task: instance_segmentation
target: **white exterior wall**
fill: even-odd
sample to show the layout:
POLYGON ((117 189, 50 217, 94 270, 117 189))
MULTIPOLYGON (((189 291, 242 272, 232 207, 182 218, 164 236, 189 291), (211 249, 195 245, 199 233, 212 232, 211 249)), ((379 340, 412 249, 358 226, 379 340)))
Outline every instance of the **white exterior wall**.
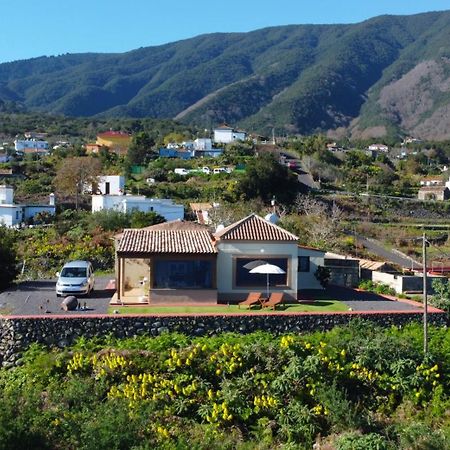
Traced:
POLYGON ((231 129, 225 129, 223 130, 219 129, 215 129, 214 132, 214 142, 219 143, 228 143, 233 142, 233 130, 231 129))
MULTIPOLYGON (((249 288, 238 288, 234 287, 234 258, 239 257, 252 258, 257 259, 275 257, 287 257, 289 261, 287 279, 288 287, 282 290, 284 292, 290 294, 296 298, 297 294, 297 270, 298 266, 297 251, 297 243, 272 243, 260 242, 256 243, 246 242, 241 242, 227 243, 219 241, 218 247, 217 270, 217 289, 219 294, 240 293, 248 293, 249 288)), ((280 288, 271 288, 271 290, 280 291, 280 288)))
POLYGON ((208 138, 197 138, 194 142, 194 149, 197 150, 211 150, 212 148, 212 140, 208 138))
POLYGON ((125 178, 120 175, 114 175, 112 176, 103 176, 99 177, 98 188, 101 193, 104 194, 106 193, 106 183, 109 183, 109 195, 120 195, 124 193, 125 182, 125 178))
POLYGON ((240 140, 244 141, 246 138, 246 134, 247 133, 243 132, 234 131, 233 136, 233 140, 240 140))
POLYGON ((302 248, 298 247, 298 256, 305 256, 310 258, 310 268, 309 272, 298 272, 298 290, 307 289, 323 289, 320 283, 314 275, 319 265, 320 266, 324 266, 324 258, 325 252, 317 251, 310 249, 302 248))
POLYGON ((0 205, 0 225, 3 225, 7 227, 11 227, 19 224, 22 222, 23 216, 22 207, 15 205, 0 205))
POLYGON ((174 204, 170 199, 156 199, 146 198, 145 196, 101 195, 92 195, 92 212, 99 211, 105 209, 112 209, 126 213, 130 213, 134 210, 149 212, 153 211, 161 215, 168 221, 182 219, 184 218, 184 206, 182 205, 174 204))
POLYGON ((45 149, 43 150, 49 149, 49 145, 47 141, 33 140, 15 140, 14 142, 15 146, 15 150, 20 152, 23 151, 28 148, 29 149, 45 149))
POLYGON ((14 194, 14 190, 11 186, 0 186, 0 204, 12 205, 13 204, 14 194))

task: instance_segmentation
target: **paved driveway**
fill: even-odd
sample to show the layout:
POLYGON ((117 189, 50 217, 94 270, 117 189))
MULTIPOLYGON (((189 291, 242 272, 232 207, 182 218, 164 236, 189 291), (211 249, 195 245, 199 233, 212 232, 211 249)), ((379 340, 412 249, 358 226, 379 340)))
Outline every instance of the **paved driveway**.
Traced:
POLYGON ((328 297, 341 301, 351 308, 355 311, 413 311, 421 308, 406 302, 392 300, 374 293, 362 291, 336 286, 330 286, 327 290, 328 297))
POLYGON ((33 281, 21 283, 1 293, 0 294, 0 313, 11 315, 30 315, 43 314, 47 315, 56 314, 102 314, 107 313, 109 302, 114 292, 106 288, 112 276, 96 277, 95 285, 95 289, 89 297, 80 296, 79 300, 83 308, 85 303, 87 308, 74 311, 65 311, 61 309, 62 297, 57 298, 55 291, 56 280, 47 280, 33 281))

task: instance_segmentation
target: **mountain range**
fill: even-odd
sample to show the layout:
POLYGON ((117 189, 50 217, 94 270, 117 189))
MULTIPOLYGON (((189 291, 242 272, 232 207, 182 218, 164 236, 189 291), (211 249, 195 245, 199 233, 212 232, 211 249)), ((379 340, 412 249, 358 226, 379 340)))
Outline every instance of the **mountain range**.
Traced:
POLYGON ((425 139, 450 139, 450 10, 406 16, 380 16, 355 24, 278 26, 245 33, 216 33, 158 46, 142 48, 119 54, 71 54, 36 58, 0 64, 0 103, 19 105, 29 111, 41 111, 72 116, 173 118, 183 122, 209 128, 223 122, 265 134, 271 133, 273 127, 279 132, 307 134, 324 131, 337 136, 347 135, 364 138, 403 134, 425 139))

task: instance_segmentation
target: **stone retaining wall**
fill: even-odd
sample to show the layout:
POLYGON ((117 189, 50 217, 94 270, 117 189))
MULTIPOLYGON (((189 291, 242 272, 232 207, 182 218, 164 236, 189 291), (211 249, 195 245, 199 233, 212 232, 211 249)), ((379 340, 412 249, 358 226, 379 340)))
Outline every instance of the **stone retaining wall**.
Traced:
MULTIPOLYGON (((136 335, 147 334, 155 336, 165 332, 178 332, 193 336, 210 335, 226 332, 248 333, 261 330, 278 334, 289 332, 300 332, 330 329, 337 325, 342 325, 357 317, 384 326, 396 325, 401 326, 413 321, 422 321, 422 314, 418 312, 387 312, 367 313, 348 312, 336 313, 261 314, 225 315, 179 315, 163 316, 159 315, 147 316, 128 315, 116 316, 54 316, 50 317, 34 316, 0 316, 0 366, 7 367, 15 365, 21 357, 21 352, 34 342, 41 343, 51 347, 65 347, 71 345, 80 335, 88 338, 111 334, 116 337, 131 337, 136 335)), ((446 313, 433 313, 428 315, 430 324, 446 325, 446 313)))

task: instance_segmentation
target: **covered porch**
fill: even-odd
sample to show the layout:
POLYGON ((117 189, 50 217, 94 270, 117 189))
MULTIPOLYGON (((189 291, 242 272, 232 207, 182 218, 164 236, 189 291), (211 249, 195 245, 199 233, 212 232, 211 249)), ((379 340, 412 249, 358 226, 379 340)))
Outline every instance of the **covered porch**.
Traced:
POLYGON ((128 229, 121 235, 117 246, 116 257, 116 294, 111 303, 116 304, 174 304, 199 303, 217 303, 217 291, 216 270, 217 251, 213 243, 212 237, 208 230, 202 225, 180 221, 172 221, 142 229, 128 229))
POLYGON ((197 257, 193 257, 189 255, 153 255, 138 256, 122 255, 117 258, 118 267, 116 283, 117 292, 114 301, 118 304, 172 304, 195 303, 217 303, 216 270, 216 255, 197 257))

